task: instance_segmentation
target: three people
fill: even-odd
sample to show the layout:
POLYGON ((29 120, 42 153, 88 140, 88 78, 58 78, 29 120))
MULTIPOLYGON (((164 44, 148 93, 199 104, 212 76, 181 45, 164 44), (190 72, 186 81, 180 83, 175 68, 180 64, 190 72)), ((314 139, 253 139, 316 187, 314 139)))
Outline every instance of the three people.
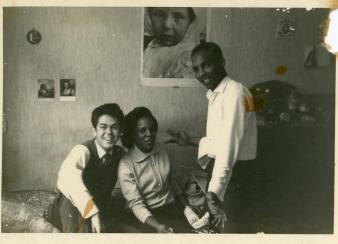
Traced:
MULTIPOLYGON (((173 177, 173 167, 165 149, 156 142, 156 134, 158 130, 158 124, 156 119, 146 107, 138 107, 133 110, 123 119, 123 114, 117 104, 108 104, 99 107, 93 111, 92 117, 94 140, 78 145, 73 149, 64 162, 59 172, 58 185, 61 194, 57 201, 59 214, 62 220, 56 226, 62 230, 68 232, 80 231, 85 232, 116 231, 117 222, 121 223, 115 210, 114 203, 110 197, 110 193, 117 180, 117 174, 122 191, 134 216, 125 220, 140 232, 154 232, 163 233, 180 232, 187 233, 191 231, 189 224, 196 220, 182 213, 192 212, 173 177), (124 127, 122 138, 123 144, 130 150, 123 155, 123 149, 117 143, 121 133, 121 121, 124 127), (106 156, 110 158, 106 164, 106 156)), ((202 43, 194 48, 191 54, 193 68, 196 78, 208 89, 206 97, 209 99, 206 136, 202 138, 193 138, 183 131, 170 134, 174 137, 171 141, 183 146, 198 146, 198 162, 203 169, 212 169, 206 193, 206 205, 211 216, 211 223, 218 228, 225 225, 227 218, 222 205, 228 185, 238 183, 229 180, 242 173, 240 169, 245 168, 245 161, 254 159, 256 155, 257 139, 257 129, 254 104, 250 92, 245 86, 229 77, 225 69, 225 60, 219 46, 213 43, 202 43)), ((161 42, 175 45, 175 39, 168 36, 163 38, 161 42)))

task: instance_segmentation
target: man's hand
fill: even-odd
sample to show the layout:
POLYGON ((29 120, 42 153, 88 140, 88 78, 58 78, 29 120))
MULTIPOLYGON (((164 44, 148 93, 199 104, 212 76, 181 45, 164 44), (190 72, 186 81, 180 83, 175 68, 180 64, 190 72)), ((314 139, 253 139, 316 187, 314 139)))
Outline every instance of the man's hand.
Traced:
POLYGON ((96 214, 91 217, 92 231, 94 233, 100 233, 101 231, 101 227, 99 215, 98 213, 96 214))
POLYGON ((198 163, 203 170, 205 170, 209 167, 207 166, 212 167, 213 167, 213 164, 215 160, 214 158, 207 156, 209 155, 204 155, 204 156, 198 159, 198 163))
POLYGON ((227 218, 225 213, 223 209, 220 206, 219 201, 215 193, 211 192, 208 192, 206 196, 207 198, 207 203, 210 214, 214 217, 212 224, 217 227, 221 227, 224 228, 226 221, 227 223, 227 218))
POLYGON ((179 131, 177 132, 170 129, 169 129, 165 132, 172 137, 172 138, 164 142, 167 144, 168 143, 175 143, 181 146, 196 146, 194 141, 192 137, 190 137, 187 133, 183 131, 179 131))
POLYGON ((163 224, 159 224, 156 228, 157 232, 160 233, 174 233, 173 229, 172 228, 167 226, 163 224))

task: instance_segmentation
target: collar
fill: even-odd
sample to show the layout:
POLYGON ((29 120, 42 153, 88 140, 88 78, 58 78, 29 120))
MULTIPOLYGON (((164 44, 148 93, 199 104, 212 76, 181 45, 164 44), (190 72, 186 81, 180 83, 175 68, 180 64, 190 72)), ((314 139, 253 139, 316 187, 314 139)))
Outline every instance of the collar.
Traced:
POLYGON ((107 153, 109 152, 106 152, 97 142, 95 138, 95 143, 97 150, 98 155, 101 160, 103 156, 107 153))
POLYGON ((142 152, 139 148, 134 145, 132 149, 131 148, 129 152, 131 157, 131 158, 133 162, 140 163, 148 158, 153 155, 159 153, 160 149, 158 145, 156 143, 153 148, 150 152, 146 153, 142 152))
POLYGON ((214 90, 215 91, 213 91, 209 89, 208 90, 206 94, 206 96, 209 101, 213 101, 219 93, 223 93, 225 90, 227 85, 231 79, 229 76, 227 76, 222 79, 222 80, 214 90))

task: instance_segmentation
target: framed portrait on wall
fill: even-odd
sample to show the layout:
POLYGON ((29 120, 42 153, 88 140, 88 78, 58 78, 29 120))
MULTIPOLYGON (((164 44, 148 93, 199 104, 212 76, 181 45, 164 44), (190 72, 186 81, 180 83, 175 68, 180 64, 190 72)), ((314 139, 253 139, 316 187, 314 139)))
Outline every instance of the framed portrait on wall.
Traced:
POLYGON ((75 101, 76 99, 76 80, 74 79, 60 79, 60 100, 63 101, 75 101))
POLYGON ((38 99, 45 100, 53 100, 55 97, 55 87, 54 80, 52 79, 38 79, 38 83, 37 81, 38 87, 38 99))
POLYGON ((196 87, 200 86, 199 82, 195 79, 190 56, 192 49, 200 43, 205 42, 208 38, 207 18, 209 14, 207 8, 189 7, 144 7, 142 15, 142 32, 141 73, 141 85, 146 86, 173 87, 196 87))

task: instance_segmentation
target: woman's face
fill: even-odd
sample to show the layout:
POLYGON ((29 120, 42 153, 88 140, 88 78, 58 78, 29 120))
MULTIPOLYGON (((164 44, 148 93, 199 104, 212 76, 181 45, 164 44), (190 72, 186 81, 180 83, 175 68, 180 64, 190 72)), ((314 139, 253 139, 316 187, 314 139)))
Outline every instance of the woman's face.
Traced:
POLYGON ((70 85, 68 84, 70 83, 66 82, 64 84, 64 88, 67 89, 68 89, 70 85))
POLYGON ((156 132, 157 134, 156 128, 154 122, 151 118, 147 117, 141 117, 137 122, 134 134, 134 143, 141 151, 146 153, 151 151, 154 145, 156 137, 156 132))
POLYGON ((153 32, 156 39, 160 41, 163 46, 173 46, 177 44, 183 40, 184 36, 192 21, 189 15, 189 9, 185 7, 181 8, 159 7, 149 8, 149 13, 151 21, 152 27, 153 32))

